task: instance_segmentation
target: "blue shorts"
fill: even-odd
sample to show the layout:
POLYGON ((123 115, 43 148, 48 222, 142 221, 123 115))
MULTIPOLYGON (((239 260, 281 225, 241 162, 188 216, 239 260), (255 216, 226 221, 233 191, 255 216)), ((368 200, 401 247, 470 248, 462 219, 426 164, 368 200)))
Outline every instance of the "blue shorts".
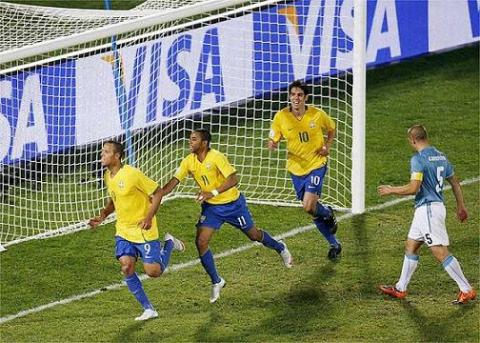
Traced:
POLYGON ((291 174, 292 181, 296 194, 298 200, 303 200, 305 192, 308 192, 316 194, 319 196, 321 195, 324 177, 328 168, 325 164, 323 167, 313 170, 308 174, 301 176, 291 174))
POLYGON ((254 223, 251 215, 248 209, 245 198, 241 193, 239 198, 231 203, 216 205, 203 202, 202 205, 202 209, 200 218, 196 224, 197 228, 206 227, 218 230, 226 222, 246 233, 254 226, 254 223))
POLYGON ((115 236, 116 243, 116 247, 115 252, 117 260, 122 256, 131 256, 137 259, 139 256, 144 263, 161 263, 162 261, 160 253, 161 247, 161 243, 157 240, 150 241, 143 243, 137 243, 131 242, 119 236, 115 236))

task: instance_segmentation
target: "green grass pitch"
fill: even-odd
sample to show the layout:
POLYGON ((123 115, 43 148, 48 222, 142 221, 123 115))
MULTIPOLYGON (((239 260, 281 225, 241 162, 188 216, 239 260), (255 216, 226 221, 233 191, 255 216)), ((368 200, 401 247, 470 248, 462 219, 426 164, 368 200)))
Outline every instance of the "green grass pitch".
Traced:
MULTIPOLYGON (((168 273, 159 279, 144 281, 146 291, 160 315, 159 319, 143 323, 132 321, 142 311, 125 287, 25 316, 0 325, 0 341, 5 342, 41 342, 64 341, 72 342, 193 341, 362 341, 404 341, 479 342, 479 301, 457 308, 449 303, 456 295, 456 286, 425 247, 421 252, 420 264, 410 284, 407 301, 388 300, 377 292, 378 284, 395 282, 400 272, 403 255, 403 243, 413 213, 412 202, 406 202, 341 221, 338 235, 344 245, 344 254, 339 262, 333 263, 326 259, 327 245, 315 229, 285 239, 296 261, 294 268, 286 270, 276 254, 262 247, 255 247, 217 260, 218 270, 228 283, 218 303, 209 305, 209 281, 200 264, 168 273)), ((408 181, 410 149, 405 137, 406 129, 414 123, 422 123, 428 128, 433 144, 448 155, 461 179, 476 178, 479 173, 479 45, 443 54, 426 57, 368 71, 367 115, 366 194, 367 208, 394 199, 376 197, 376 186, 382 183, 400 184, 408 181)), ((0 317, 5 316, 118 283, 122 278, 113 255, 113 224, 99 229, 40 241, 32 241, 9 247, 8 251, 0 254, 0 317)), ((467 276, 477 290, 480 286, 479 255, 480 193, 479 182, 463 187, 470 218, 466 224, 459 224, 454 215, 455 201, 451 191, 446 191, 447 219, 452 252, 459 260, 467 276)), ((163 205, 158 214, 162 232, 168 231, 187 242, 187 250, 184 254, 174 253, 171 263, 176 264, 196 259, 194 224, 200 209, 190 200, 176 200, 163 205)), ((309 218, 298 208, 279 208, 251 204, 250 208, 258 226, 276 235, 310 224, 309 218)), ((227 225, 214 237, 211 247, 215 254, 249 244, 243 235, 227 225)))

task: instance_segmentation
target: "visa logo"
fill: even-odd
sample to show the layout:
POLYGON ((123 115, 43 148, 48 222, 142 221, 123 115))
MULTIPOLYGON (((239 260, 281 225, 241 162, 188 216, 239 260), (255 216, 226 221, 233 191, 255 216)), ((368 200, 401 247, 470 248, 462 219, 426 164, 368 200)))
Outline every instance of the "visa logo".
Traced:
MULTIPOLYGON (((295 79, 303 79, 308 80, 324 75, 334 74, 352 67, 353 61, 353 45, 354 25, 353 0, 300 0, 286 6, 274 8, 254 14, 254 60, 255 69, 254 86, 256 94, 270 90, 274 90, 285 86, 295 79)), ((402 55, 396 3, 392 1, 368 1, 368 8, 369 15, 367 29, 368 33, 367 56, 367 62, 374 62, 384 57, 380 55, 386 51, 390 60, 402 55)))
POLYGON ((68 61, 56 66, 48 66, 0 78, 0 161, 5 164, 10 164, 20 160, 30 160, 40 154, 57 152, 75 144, 75 120, 74 116, 75 98, 75 71, 74 62, 68 61))
POLYGON ((153 41, 119 48, 117 60, 110 54, 79 59, 77 67, 77 143, 83 144, 107 137, 120 135, 127 129, 136 130, 166 122, 176 118, 188 116, 251 96, 252 31, 251 16, 247 16, 247 21, 242 17, 172 35, 159 38, 153 41), (237 44, 233 44, 232 38, 243 32, 246 37, 237 44), (102 125, 95 125, 92 119, 101 113, 102 125))
POLYGON ((196 110, 200 108, 203 100, 208 95, 213 96, 215 102, 220 103, 225 100, 225 94, 219 47, 218 29, 214 27, 206 31, 201 39, 201 47, 194 47, 194 40, 199 38, 190 33, 178 35, 172 42, 164 41, 135 47, 123 56, 121 50, 118 54, 121 61, 129 58, 129 67, 123 62, 115 64, 115 58, 109 55, 101 58, 112 65, 112 77, 114 81, 117 102, 123 130, 132 127, 134 118, 136 113, 145 113, 145 123, 156 122, 158 116, 171 117, 186 110, 196 110), (140 90, 146 90, 144 101, 139 101, 140 90), (192 68, 192 63, 187 62, 187 56, 189 61, 195 60, 195 68, 192 68), (136 111, 139 104, 145 107, 140 111, 136 111), (194 59, 195 55, 199 56, 194 59), (172 98, 171 94, 175 94, 172 98))

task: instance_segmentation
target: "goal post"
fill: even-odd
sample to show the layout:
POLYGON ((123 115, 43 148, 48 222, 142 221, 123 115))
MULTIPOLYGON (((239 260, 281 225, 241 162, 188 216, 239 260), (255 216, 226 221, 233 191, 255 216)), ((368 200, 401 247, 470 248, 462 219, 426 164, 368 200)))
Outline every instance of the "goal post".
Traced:
MULTIPOLYGON (((297 78, 305 81, 313 88, 308 104, 323 108, 337 122, 337 137, 330 156, 328 173, 323 185, 322 200, 338 209, 359 213, 364 210, 364 183, 365 67, 364 56, 365 40, 356 45, 366 21, 357 25, 357 15, 365 6, 361 0, 336 1, 284 0, 252 1, 226 0, 186 1, 184 5, 131 17, 115 13, 116 19, 103 26, 90 16, 92 27, 60 38, 46 37, 42 42, 35 36, 31 43, 15 49, 0 49, 0 118, 1 220, 0 243, 5 246, 36 238, 44 238, 85 229, 88 219, 97 214, 107 197, 102 180, 103 170, 98 160, 102 144, 107 139, 131 140, 129 156, 135 155, 136 166, 161 185, 168 181, 188 151, 188 136, 192 129, 202 127, 209 129, 213 135, 212 147, 224 152, 238 171, 241 190, 251 203, 279 206, 298 206, 286 167, 287 152, 283 143, 275 153, 265 148, 273 115, 288 104, 287 86, 297 78), (112 47, 111 36, 116 37, 116 47, 112 47)), ((197 188, 191 180, 181 184, 167 200, 194 196, 197 188)), ((88 13, 80 12, 77 20, 83 24, 88 13)), ((33 26, 25 35, 41 31, 33 26)), ((71 23, 75 15, 64 13, 71 23)), ((22 14, 13 23, 29 17, 22 14)))
POLYGON ((366 102, 366 29, 367 5, 365 1, 361 0, 354 0, 354 44, 353 49, 354 53, 353 62, 352 116, 352 167, 351 171, 352 213, 357 214, 362 214, 365 210, 365 154, 366 102))

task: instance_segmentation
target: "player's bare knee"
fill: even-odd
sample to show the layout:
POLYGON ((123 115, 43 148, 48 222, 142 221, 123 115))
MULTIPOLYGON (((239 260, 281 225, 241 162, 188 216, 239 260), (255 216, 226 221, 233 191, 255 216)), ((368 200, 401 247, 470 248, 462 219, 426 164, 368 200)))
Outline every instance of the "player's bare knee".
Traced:
POLYGON ((197 237, 196 241, 196 245, 197 249, 201 254, 207 250, 208 250, 208 246, 209 242, 208 240, 200 237, 197 237))
POLYGON ((133 274, 135 270, 133 264, 122 264, 121 267, 121 271, 124 276, 129 276, 133 274))
POLYGON ((430 249, 433 255, 436 259, 438 262, 443 263, 443 262, 450 254, 448 248, 445 246, 438 245, 436 246, 431 246, 430 249))
POLYGON ((315 213, 315 205, 313 205, 309 203, 304 203, 303 206, 304 211, 311 215, 314 215, 315 213))
POLYGON ((146 273, 149 277, 156 278, 161 276, 162 274, 162 270, 159 266, 158 270, 150 270, 146 271, 146 273))
POLYGON ((252 241, 254 241, 261 242, 263 237, 262 238, 263 234, 262 231, 254 227, 252 227, 247 233, 248 238, 252 241))
POLYGON ((420 249, 423 244, 423 242, 422 241, 418 241, 408 238, 405 242, 405 254, 408 255, 418 255, 420 249))

